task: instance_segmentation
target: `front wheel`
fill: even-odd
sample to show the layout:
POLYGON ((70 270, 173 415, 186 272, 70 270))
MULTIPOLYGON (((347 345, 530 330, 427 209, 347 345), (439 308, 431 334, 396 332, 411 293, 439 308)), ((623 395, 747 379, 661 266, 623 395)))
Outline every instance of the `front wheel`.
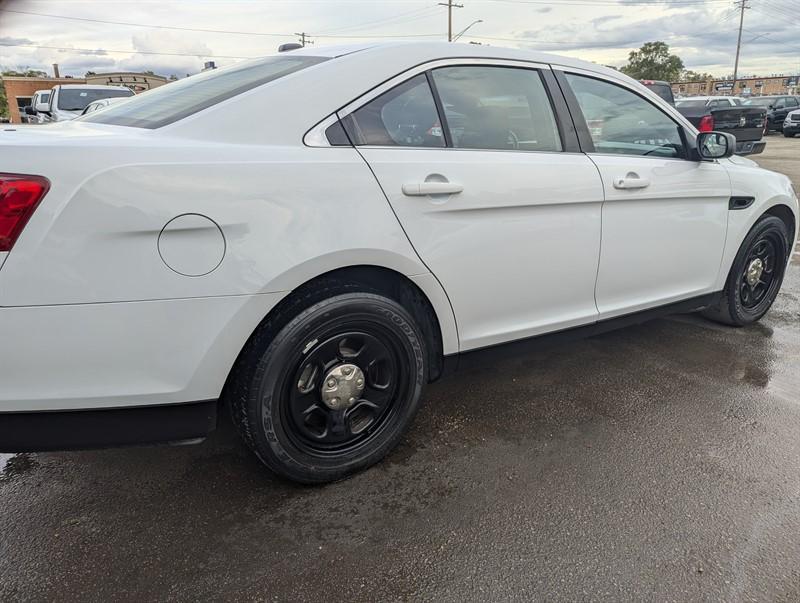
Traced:
POLYGON ((786 225, 780 218, 773 216, 763 216, 753 227, 745 238, 732 265, 722 296, 718 304, 704 311, 704 315, 713 320, 734 326, 743 326, 757 321, 764 316, 774 302, 781 286, 788 258, 789 243, 790 239, 786 225))
POLYGON ((238 375, 231 403, 234 420, 247 444, 271 470, 291 480, 304 483, 321 483, 337 480, 377 462, 397 444, 416 413, 426 379, 425 348, 420 330, 409 313, 396 301, 373 293, 349 292, 324 299, 301 311, 276 333, 263 338, 263 345, 256 342, 238 375))
POLYGON ((795 134, 794 132, 787 132, 785 129, 783 132, 784 137, 791 138, 792 138, 796 135, 795 134))

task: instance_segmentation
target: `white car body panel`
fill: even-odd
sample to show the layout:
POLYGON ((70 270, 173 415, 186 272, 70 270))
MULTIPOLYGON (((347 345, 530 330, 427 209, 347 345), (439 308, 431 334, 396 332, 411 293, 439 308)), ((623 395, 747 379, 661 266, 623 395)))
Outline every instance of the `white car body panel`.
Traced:
POLYGON ((605 198, 602 211, 603 244, 601 249, 596 291, 598 309, 601 319, 612 317, 715 291, 726 234, 731 189, 728 173, 722 165, 715 163, 696 163, 683 160, 596 154, 590 154, 591 159, 598 167, 603 179, 605 198), (613 184, 616 179, 625 177, 649 180, 649 186, 641 189, 617 189, 613 184))
POLYGON ((418 253, 449 294, 460 329, 461 350, 467 350, 596 321, 597 311, 593 295, 600 243, 602 190, 596 168, 586 156, 566 153, 503 152, 450 149, 420 149, 411 154, 402 149, 365 147, 360 150, 371 166, 418 253), (444 198, 403 195, 402 185, 424 181, 432 175, 442 176, 464 187, 463 192, 444 198), (502 183, 502 187, 487 186, 488 181, 502 183), (556 252, 567 247, 567 253, 556 252))
POLYGON ((78 122, 13 128, 0 134, 0 172, 44 175, 52 185, 9 254, 0 253, 0 334, 13 345, 0 346, 0 412, 36 411, 141 406, 217 399, 239 352, 258 324, 293 288, 334 269, 363 265, 379 266, 405 276, 419 287, 434 308, 446 355, 591 322, 606 317, 720 289, 746 231, 771 205, 787 205, 797 218, 797 202, 787 178, 734 159, 708 164, 650 159, 646 167, 654 184, 651 196, 619 195, 600 180, 617 175, 622 159, 563 153, 304 146, 304 135, 339 110, 368 96, 386 81, 437 61, 493 62, 514 61, 594 74, 636 90, 694 134, 691 124, 656 95, 619 72, 573 59, 492 47, 427 43, 296 51, 311 55, 345 56, 298 71, 154 130, 78 122), (402 184, 443 173, 464 185, 464 193, 445 201, 401 195, 402 184), (694 237, 678 258, 702 254, 702 272, 689 276, 670 261, 686 231, 694 237), (722 206, 729 195, 753 195, 757 200, 746 210, 731 212, 722 206), (161 231, 175 219, 188 215, 205 217, 181 223, 186 227, 161 231), (613 269, 627 256, 629 274, 613 269))

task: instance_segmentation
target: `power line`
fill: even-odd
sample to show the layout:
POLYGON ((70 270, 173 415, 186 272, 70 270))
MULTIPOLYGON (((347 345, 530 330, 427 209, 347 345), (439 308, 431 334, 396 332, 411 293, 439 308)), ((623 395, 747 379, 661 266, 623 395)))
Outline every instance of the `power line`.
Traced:
POLYGON ((86 53, 97 56, 101 56, 108 53, 135 54, 153 55, 176 56, 215 58, 246 59, 257 58, 259 57, 225 55, 208 55, 200 53, 192 54, 188 53, 159 52, 135 50, 85 49, 87 48, 61 47, 44 45, 26 44, 13 44, 0 42, 0 46, 11 47, 21 47, 39 49, 45 49, 86 53))
POLYGON ((11 9, 0 8, 0 12, 3 12, 43 17, 103 24, 121 25, 126 26, 185 31, 191 31, 205 33, 230 34, 261 36, 286 37, 291 37, 292 34, 286 33, 275 33, 244 31, 222 30, 195 28, 128 22, 105 20, 45 13, 41 13, 11 9))
POLYGON ((349 31, 361 29, 367 27, 382 26, 390 23, 394 25, 400 22, 404 23, 416 20, 420 18, 426 17, 431 15, 439 10, 436 6, 428 6, 397 14, 393 16, 364 22, 331 30, 323 33, 330 34, 340 34, 344 31, 349 31), (418 15, 409 19, 402 18, 408 16, 418 13, 418 15))
POLYGON ((735 58, 734 72, 733 75, 732 89, 735 94, 735 90, 738 72, 739 58, 740 54, 743 25, 745 10, 749 8, 747 5, 747 0, 739 0, 740 9, 741 9, 737 43, 735 58))
POLYGON ((613 0, 599 0, 595 1, 585 0, 559 0, 557 3, 550 0, 475 0, 486 2, 498 2, 511 4, 558 5, 587 6, 606 6, 621 7, 632 6, 636 7, 647 6, 653 7, 658 6, 668 7, 675 6, 680 7, 705 5, 713 3, 726 3, 730 0, 632 0, 624 2, 613 0))
POLYGON ((312 44, 314 43, 306 32, 301 32, 299 33, 295 32, 295 36, 299 36, 298 40, 300 43, 302 47, 305 47, 307 43, 308 44, 312 44))
POLYGON ((453 0, 447 0, 447 2, 439 2, 438 5, 447 7, 448 21, 448 42, 452 42, 453 35, 452 34, 452 12, 453 8, 463 8, 463 4, 454 4, 453 0))

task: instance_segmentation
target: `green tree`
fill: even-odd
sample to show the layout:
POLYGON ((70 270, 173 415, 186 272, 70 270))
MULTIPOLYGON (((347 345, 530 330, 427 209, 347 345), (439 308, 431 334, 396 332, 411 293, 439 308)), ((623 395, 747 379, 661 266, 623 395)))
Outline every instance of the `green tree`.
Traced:
POLYGON ((687 70, 682 73, 680 77, 681 81, 688 82, 705 82, 711 79, 715 79, 713 75, 703 72, 696 72, 691 70, 687 70))
POLYGON ((679 79, 684 68, 682 60, 676 55, 670 53, 668 44, 659 41, 645 43, 638 51, 630 51, 627 65, 622 66, 620 70, 634 79, 649 79, 673 82, 679 79))

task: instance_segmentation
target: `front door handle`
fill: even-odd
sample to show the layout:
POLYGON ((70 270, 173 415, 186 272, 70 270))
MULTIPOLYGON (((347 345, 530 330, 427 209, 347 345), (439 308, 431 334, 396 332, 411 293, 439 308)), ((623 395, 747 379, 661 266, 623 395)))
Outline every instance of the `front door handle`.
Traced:
POLYGON ((459 184, 448 182, 424 181, 425 182, 407 183, 402 185, 402 191, 404 195, 411 196, 443 195, 450 194, 457 194, 463 192, 463 186, 459 184))
POLYGON ((624 177, 615 178, 613 184, 616 189, 636 189, 645 188, 650 185, 650 180, 646 178, 640 178, 636 173, 629 173, 624 177))

